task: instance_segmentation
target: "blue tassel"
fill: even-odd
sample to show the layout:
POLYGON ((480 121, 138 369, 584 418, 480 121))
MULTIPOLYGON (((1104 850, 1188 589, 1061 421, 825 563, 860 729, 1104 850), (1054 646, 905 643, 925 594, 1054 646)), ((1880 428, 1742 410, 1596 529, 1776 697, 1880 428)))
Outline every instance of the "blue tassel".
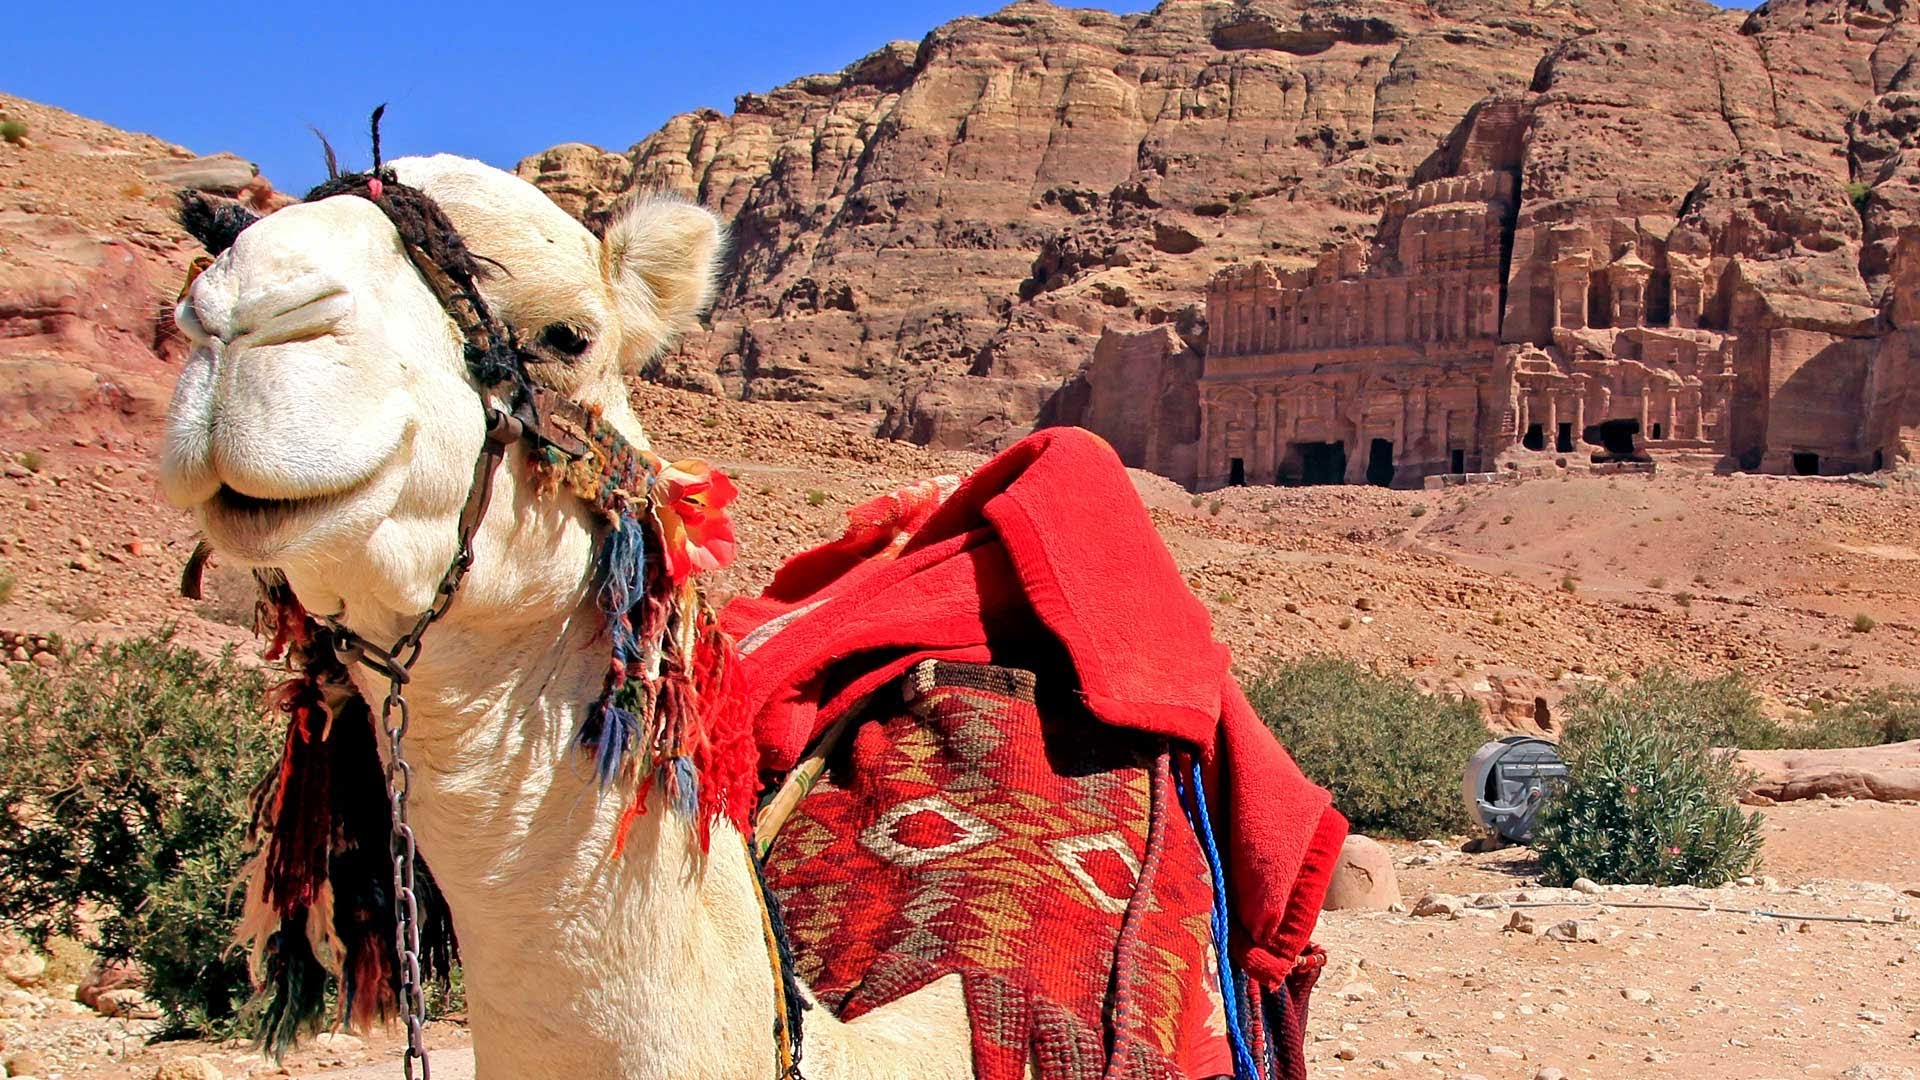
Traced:
POLYGON ((690 818, 697 812, 699 783, 691 755, 682 755, 672 759, 674 790, 674 809, 683 815, 690 818))
POLYGON ((602 545, 602 583, 599 598, 602 609, 610 617, 615 658, 624 661, 634 660, 638 653, 638 644, 634 637, 630 613, 638 597, 644 596, 645 544, 643 528, 638 520, 624 514, 615 521, 602 545))
POLYGON ((1229 1038, 1234 1058, 1236 1080, 1260 1080, 1260 1075, 1247 1039, 1246 1030, 1240 1018, 1240 995, 1229 949, 1230 921, 1223 866, 1214 836, 1199 761, 1191 763, 1191 783, 1187 792, 1189 799, 1186 808, 1209 864, 1214 896, 1212 923, 1220 982, 1229 1038))
MULTIPOLYGON (((640 522, 624 512, 612 525, 600 548, 602 581, 597 600, 608 617, 613 666, 617 669, 632 672, 641 661, 641 650, 629 612, 643 595, 646 568, 644 531, 640 522)), ((633 713, 612 702, 618 686, 610 685, 605 695, 591 709, 578 737, 581 745, 594 751, 596 773, 602 788, 611 784, 618 777, 626 753, 631 749, 639 725, 633 713)))
POLYGON ((638 726, 636 718, 631 712, 607 701, 595 702, 590 712, 588 724, 583 730, 583 740, 588 732, 595 732, 596 775, 603 788, 612 784, 618 777, 625 754, 629 750, 638 726))

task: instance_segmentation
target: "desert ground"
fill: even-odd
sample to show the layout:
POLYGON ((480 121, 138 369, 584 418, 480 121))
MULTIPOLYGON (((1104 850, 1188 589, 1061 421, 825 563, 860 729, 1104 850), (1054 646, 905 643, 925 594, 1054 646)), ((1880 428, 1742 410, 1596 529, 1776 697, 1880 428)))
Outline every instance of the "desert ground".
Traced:
MULTIPOLYGON (((1496 681, 1554 697, 1581 683, 1667 661, 1702 673, 1743 669, 1778 709, 1870 686, 1920 680, 1920 493, 1906 483, 1733 476, 1667 470, 1653 478, 1584 476, 1419 493, 1356 488, 1236 489, 1199 501, 1162 479, 1137 473, 1137 486, 1221 635, 1245 662, 1329 650, 1497 705, 1496 681), (1851 629, 1862 611, 1878 623, 1868 634, 1851 629)), ((1591 896, 1541 889, 1525 849, 1468 854, 1465 836, 1393 845, 1407 908, 1430 892, 1461 898, 1458 916, 1329 911, 1317 935, 1334 956, 1314 1001, 1311 1050, 1318 1074, 1512 1078, 1563 1077, 1904 1077, 1920 1056, 1920 804, 1818 800, 1768 807, 1765 864, 1754 884, 1715 890, 1622 888, 1591 896), (1545 932, 1566 919, 1587 922, 1596 941, 1555 941, 1545 932), (1714 912, 1634 907, 1645 902, 1713 906, 1714 912), (1516 911, 1532 920, 1532 933, 1508 927, 1516 911)), ((205 602, 182 600, 174 588, 193 528, 151 491, 152 436, 133 435, 109 448, 41 435, 8 448, 39 454, 34 471, 14 467, 0 484, 7 561, 20 578, 4 622, 16 635, 123 635, 173 620, 189 642, 250 648, 248 585, 235 572, 216 570, 205 602)), ((836 535, 844 508, 914 477, 970 470, 983 458, 882 441, 807 414, 639 385, 635 395, 664 452, 706 455, 739 478, 742 558, 718 583, 734 593, 759 587, 785 554, 836 535)), ((144 1045, 140 1023, 94 1017, 53 983, 0 998, 6 1053, 40 1053, 59 1077, 145 1077, 174 1056, 208 1058, 227 1075, 307 1075, 379 1061, 397 1048, 390 1038, 335 1038, 273 1066, 246 1046, 144 1045)), ((457 1052, 465 1040, 458 1023, 435 1026, 433 1044, 457 1052)))

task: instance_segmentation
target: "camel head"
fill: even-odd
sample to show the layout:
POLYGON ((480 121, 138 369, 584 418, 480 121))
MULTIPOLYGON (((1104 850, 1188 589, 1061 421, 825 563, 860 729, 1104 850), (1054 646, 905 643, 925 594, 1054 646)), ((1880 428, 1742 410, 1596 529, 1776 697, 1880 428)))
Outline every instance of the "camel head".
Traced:
MULTIPOLYGON (((195 230, 222 252, 193 282, 175 313, 193 348, 173 397, 160 476, 168 499, 194 511, 217 553, 244 566, 280 568, 309 612, 343 615, 362 634, 391 634, 427 606, 457 544, 457 529, 485 432, 482 389, 471 375, 457 325, 408 255, 392 220, 367 197, 336 195, 294 205, 255 221, 230 207, 215 228, 195 230)), ((601 413, 632 442, 646 446, 621 376, 661 349, 692 322, 711 297, 722 236, 714 216, 696 206, 663 198, 636 202, 597 238, 524 180, 474 161, 443 155, 393 161, 393 176, 436 202, 485 271, 479 292, 521 348, 531 379, 601 413)), ((531 614, 573 603, 590 562, 594 519, 576 500, 536 494, 506 467, 475 543, 476 564, 462 591, 462 608, 531 614)))

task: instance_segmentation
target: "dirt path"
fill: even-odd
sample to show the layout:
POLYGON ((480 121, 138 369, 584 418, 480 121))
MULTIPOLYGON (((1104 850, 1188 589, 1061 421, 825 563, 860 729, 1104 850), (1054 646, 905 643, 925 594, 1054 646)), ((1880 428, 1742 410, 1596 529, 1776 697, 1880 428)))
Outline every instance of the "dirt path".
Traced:
POLYGON ((1398 844, 1402 892, 1410 905, 1428 890, 1480 899, 1458 918, 1336 912, 1324 916, 1318 936, 1335 958, 1315 997, 1310 1056, 1315 1076, 1398 1076, 1530 1080, 1541 1075, 1614 1080, 1912 1077, 1899 1070, 1920 1067, 1920 921, 1920 805, 1834 802, 1787 805, 1767 810, 1767 863, 1755 884, 1716 890, 1612 889, 1593 897, 1534 887, 1533 859, 1522 850, 1468 856, 1451 849, 1398 844), (1638 903, 1691 903, 1883 922, 1835 922, 1636 908, 1638 903), (1577 918, 1597 941, 1549 941, 1545 929, 1577 918), (1534 923, 1533 934, 1506 929, 1516 910, 1534 923), (1512 905, 1565 897, 1578 905, 1516 908, 1512 905))

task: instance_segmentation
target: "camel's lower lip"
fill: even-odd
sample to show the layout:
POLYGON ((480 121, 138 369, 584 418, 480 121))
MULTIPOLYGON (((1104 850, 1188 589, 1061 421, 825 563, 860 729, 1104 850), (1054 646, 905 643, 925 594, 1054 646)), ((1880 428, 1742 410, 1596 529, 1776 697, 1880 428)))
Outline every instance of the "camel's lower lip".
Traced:
POLYGON ((296 527, 337 503, 351 492, 340 492, 301 498, 266 498, 249 495, 224 484, 202 506, 203 520, 209 534, 216 542, 252 555, 263 555, 292 537, 296 527))

